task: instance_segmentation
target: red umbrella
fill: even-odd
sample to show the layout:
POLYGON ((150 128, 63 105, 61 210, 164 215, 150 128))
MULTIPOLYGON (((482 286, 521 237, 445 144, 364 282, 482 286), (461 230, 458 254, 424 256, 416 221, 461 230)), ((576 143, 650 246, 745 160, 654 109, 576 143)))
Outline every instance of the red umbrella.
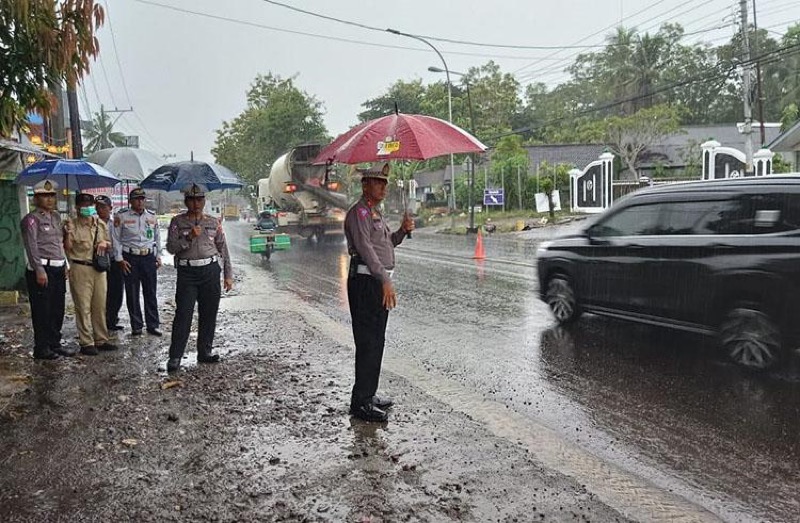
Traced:
POLYGON ((400 159, 424 160, 449 154, 478 153, 485 151, 487 147, 474 137, 462 129, 446 121, 431 116, 395 113, 390 115, 362 123, 341 135, 319 153, 314 162, 316 164, 331 162, 335 163, 352 164, 400 159))

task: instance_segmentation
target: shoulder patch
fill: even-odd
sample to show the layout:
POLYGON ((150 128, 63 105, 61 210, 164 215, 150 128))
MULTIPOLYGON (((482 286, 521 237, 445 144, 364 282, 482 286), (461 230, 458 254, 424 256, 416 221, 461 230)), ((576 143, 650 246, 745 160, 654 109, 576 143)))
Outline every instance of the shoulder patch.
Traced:
POLYGON ((370 215, 370 211, 365 207, 362 207, 358 208, 358 215, 360 219, 367 219, 370 215))
POLYGON ((35 229, 36 227, 36 220, 34 216, 32 215, 28 215, 25 219, 25 227, 29 229, 35 229))

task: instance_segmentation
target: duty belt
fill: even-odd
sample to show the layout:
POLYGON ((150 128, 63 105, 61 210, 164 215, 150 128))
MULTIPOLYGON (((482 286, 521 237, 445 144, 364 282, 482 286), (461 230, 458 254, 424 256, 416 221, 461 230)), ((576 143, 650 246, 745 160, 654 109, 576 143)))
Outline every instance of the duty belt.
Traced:
POLYGON ((176 260, 177 266, 186 266, 197 267, 210 265, 218 260, 218 256, 213 256, 209 258, 189 260, 190 259, 180 259, 176 260))
POLYGON ((62 259, 44 259, 43 257, 40 261, 42 266, 62 267, 66 264, 66 260, 62 259))
POLYGON ((86 260, 84 260, 70 259, 70 263, 75 264, 89 266, 93 266, 93 265, 92 261, 86 260))
POLYGON ((123 252, 135 255, 142 256, 148 255, 154 250, 149 248, 140 249, 138 248, 122 247, 123 252))
MULTIPOLYGON (((360 264, 358 264, 356 269, 356 273, 358 274, 367 275, 372 275, 372 274, 368 266, 360 264)), ((391 279, 394 271, 394 269, 386 269, 387 274, 388 274, 390 279, 391 279)))

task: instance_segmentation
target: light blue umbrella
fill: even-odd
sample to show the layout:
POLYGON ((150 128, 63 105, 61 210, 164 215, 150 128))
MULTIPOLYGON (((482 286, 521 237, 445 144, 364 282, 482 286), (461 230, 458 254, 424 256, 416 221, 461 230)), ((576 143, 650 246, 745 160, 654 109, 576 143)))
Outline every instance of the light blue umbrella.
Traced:
POLYGON ((75 190, 82 191, 86 189, 106 187, 112 187, 121 181, 116 176, 104 168, 96 164, 81 160, 58 159, 39 161, 29 166, 19 173, 15 181, 18 185, 32 186, 41 181, 47 179, 54 181, 67 190, 75 190))

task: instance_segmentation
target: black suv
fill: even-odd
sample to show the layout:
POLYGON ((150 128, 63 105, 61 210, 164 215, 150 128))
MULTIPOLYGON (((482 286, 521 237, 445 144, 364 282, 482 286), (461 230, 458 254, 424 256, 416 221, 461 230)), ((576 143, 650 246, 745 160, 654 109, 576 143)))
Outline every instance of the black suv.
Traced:
POLYGON ((774 365, 800 344, 800 176, 771 175, 766 177, 683 183, 644 189, 622 198, 580 232, 541 244, 538 251, 538 272, 541 299, 548 303, 559 323, 572 322, 584 311, 618 318, 717 336, 731 359, 747 367, 763 369, 774 365))

